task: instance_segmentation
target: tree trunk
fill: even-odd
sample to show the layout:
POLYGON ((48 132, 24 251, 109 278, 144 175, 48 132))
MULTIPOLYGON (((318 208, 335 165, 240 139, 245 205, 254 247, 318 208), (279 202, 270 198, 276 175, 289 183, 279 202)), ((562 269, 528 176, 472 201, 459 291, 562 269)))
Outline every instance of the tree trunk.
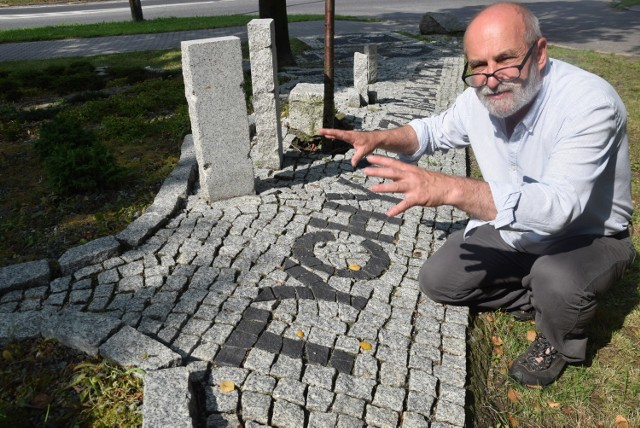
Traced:
POLYGON ((263 19, 270 18, 274 20, 275 34, 275 41, 276 45, 278 69, 288 66, 295 66, 296 62, 292 53, 289 39, 288 20, 286 5, 286 0, 259 0, 259 17, 263 19))
POLYGON ((144 20, 143 15, 142 9, 141 2, 140 0, 129 0, 132 18, 134 22, 140 22, 144 20))

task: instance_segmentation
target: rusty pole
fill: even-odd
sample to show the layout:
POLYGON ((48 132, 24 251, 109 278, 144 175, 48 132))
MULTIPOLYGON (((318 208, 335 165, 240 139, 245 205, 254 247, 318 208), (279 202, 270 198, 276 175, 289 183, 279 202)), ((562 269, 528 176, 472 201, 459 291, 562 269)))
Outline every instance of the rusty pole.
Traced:
POLYGON ((325 41, 324 64, 324 95, 323 118, 323 128, 334 128, 334 38, 334 20, 335 0, 325 0, 325 41))

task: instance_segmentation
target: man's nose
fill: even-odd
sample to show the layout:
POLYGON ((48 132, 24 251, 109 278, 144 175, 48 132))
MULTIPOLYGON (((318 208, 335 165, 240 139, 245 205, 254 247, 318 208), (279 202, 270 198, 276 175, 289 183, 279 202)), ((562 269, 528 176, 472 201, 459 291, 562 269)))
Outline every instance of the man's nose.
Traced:
POLYGON ((494 75, 490 75, 492 76, 488 76, 487 79, 486 86, 493 90, 494 90, 499 86, 500 82, 494 75))

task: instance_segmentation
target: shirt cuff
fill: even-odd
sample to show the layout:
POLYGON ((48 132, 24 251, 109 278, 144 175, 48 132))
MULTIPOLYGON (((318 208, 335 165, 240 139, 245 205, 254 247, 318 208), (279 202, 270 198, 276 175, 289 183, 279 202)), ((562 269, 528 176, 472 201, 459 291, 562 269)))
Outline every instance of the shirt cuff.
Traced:
POLYGON ((489 182, 495 205, 497 212, 496 218, 493 222, 495 228, 499 229, 509 225, 515 222, 515 210, 517 207, 521 194, 520 190, 511 185, 503 183, 489 182))
POLYGON ((414 163, 418 161, 422 156, 426 150, 427 142, 427 131, 425 125, 421 119, 413 119, 409 124, 414 130, 416 134, 418 140, 419 146, 415 153, 410 155, 404 154, 399 154, 398 158, 403 162, 408 163, 414 163))

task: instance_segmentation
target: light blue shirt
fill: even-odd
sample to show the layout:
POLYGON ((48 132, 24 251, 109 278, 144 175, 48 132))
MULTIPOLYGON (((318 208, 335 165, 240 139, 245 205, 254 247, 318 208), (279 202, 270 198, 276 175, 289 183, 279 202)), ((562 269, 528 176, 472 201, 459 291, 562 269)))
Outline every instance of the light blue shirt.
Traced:
POLYGON ((497 211, 496 219, 487 222, 471 218, 464 234, 483 224, 489 223, 499 230, 505 242, 519 250, 539 254, 544 252, 548 245, 560 239, 583 234, 612 235, 627 229, 632 214, 631 179, 626 128, 627 113, 622 100, 607 82, 595 75, 558 60, 549 60, 543 72, 543 84, 526 116, 514 129, 511 138, 507 136, 504 120, 491 116, 478 98, 474 89, 469 88, 458 97, 454 105, 440 115, 410 122, 418 137, 420 148, 414 155, 400 157, 406 161, 414 161, 424 154, 471 145, 484 180, 489 184, 497 211))

